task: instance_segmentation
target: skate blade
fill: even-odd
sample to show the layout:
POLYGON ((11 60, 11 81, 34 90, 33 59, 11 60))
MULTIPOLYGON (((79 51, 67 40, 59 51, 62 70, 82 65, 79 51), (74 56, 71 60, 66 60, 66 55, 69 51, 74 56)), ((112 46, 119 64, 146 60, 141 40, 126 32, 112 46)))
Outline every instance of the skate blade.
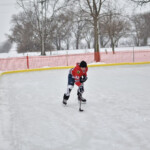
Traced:
POLYGON ((66 104, 63 100, 62 102, 63 106, 67 106, 67 102, 66 104))

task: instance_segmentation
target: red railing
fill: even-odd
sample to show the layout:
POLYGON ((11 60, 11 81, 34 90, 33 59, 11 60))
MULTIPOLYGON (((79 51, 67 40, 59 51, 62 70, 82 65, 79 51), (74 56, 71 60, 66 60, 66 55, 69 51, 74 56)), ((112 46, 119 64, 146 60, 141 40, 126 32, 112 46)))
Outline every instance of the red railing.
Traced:
MULTIPOLYGON (((87 62, 88 64, 94 62, 94 53, 86 53, 82 54, 71 54, 67 55, 51 56, 26 56, 22 57, 4 58, 0 58, 0 71, 20 70, 28 69, 41 68, 46 67, 65 66, 70 66, 74 65, 82 60, 88 61, 87 62)), ((105 53, 105 52, 100 53, 102 63, 115 63, 134 62, 145 62, 150 61, 150 50, 142 50, 140 51, 135 51, 134 53, 131 51, 125 51, 115 52, 115 54, 111 53, 113 52, 109 52, 105 53)))

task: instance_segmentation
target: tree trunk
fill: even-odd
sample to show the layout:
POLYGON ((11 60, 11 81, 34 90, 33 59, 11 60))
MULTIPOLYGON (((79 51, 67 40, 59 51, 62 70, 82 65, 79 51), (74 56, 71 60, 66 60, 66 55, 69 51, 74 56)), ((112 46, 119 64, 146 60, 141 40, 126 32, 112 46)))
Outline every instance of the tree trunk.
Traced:
POLYGON ((70 47, 69 40, 69 39, 67 39, 67 45, 66 43, 67 47, 67 49, 68 51, 70 47))
POLYGON ((111 45, 113 54, 115 54, 115 45, 112 38, 111 39, 111 45))
POLYGON ((76 41, 76 49, 79 49, 79 38, 77 38, 76 41))
POLYGON ((90 43, 91 42, 87 42, 88 48, 89 50, 91 48, 90 43))
POLYGON ((144 37, 142 46, 147 46, 147 37, 144 37))
POLYGON ((94 59, 96 62, 100 62, 100 56, 99 49, 99 45, 98 32, 98 21, 96 17, 94 19, 94 59))
POLYGON ((59 50, 61 50, 61 38, 59 36, 59 50))
POLYGON ((102 36, 100 36, 99 40, 100 38, 100 47, 103 48, 104 48, 104 44, 102 36))

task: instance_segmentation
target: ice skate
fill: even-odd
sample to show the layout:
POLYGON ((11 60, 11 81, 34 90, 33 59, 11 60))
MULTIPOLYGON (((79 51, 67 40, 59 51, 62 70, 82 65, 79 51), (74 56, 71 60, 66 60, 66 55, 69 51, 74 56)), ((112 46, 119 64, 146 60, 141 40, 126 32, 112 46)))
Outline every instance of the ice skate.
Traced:
POLYGON ((69 95, 68 97, 65 93, 63 97, 63 102, 61 102, 65 105, 67 105, 67 100, 69 99, 69 95))

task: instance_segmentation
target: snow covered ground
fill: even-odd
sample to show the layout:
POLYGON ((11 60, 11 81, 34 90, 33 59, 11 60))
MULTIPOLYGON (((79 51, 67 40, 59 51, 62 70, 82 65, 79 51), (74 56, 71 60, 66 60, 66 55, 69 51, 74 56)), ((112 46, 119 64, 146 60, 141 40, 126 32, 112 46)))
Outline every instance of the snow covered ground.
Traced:
MULTIPOLYGON (((79 49, 77 50, 63 50, 47 52, 46 53, 47 56, 65 55, 72 54, 77 54, 92 53, 94 52, 94 49, 79 49)), ((34 52, 22 53, 18 53, 16 52, 16 48, 13 46, 9 53, 0 53, 0 58, 18 57, 27 56, 27 55, 30 56, 40 56, 41 54, 41 52, 34 52)), ((148 51, 150 50, 150 46, 145 46, 143 47, 121 47, 115 48, 115 50, 116 52, 121 51, 142 51, 147 50, 145 51, 149 50, 148 51)), ((112 48, 100 48, 100 52, 112 52, 112 48)))
POLYGON ((84 95, 87 99, 87 104, 81 105, 85 112, 78 112, 79 106, 77 101, 76 94, 77 87, 74 87, 67 107, 62 105, 62 98, 66 88, 68 70, 54 70, 34 72, 21 73, 5 75, 0 78, 0 150, 149 150, 150 148, 150 85, 149 83, 150 65, 136 65, 134 66, 121 66, 101 67, 89 68, 88 75, 88 79, 85 85, 85 91, 84 95))

